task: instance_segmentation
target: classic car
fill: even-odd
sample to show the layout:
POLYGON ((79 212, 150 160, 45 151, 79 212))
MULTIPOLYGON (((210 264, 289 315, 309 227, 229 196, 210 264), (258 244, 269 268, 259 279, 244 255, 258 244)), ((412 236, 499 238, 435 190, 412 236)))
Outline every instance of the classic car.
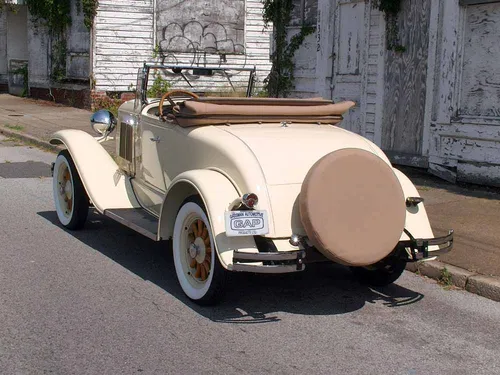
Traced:
POLYGON ((58 219, 64 227, 74 230, 84 227, 90 207, 155 241, 165 241, 166 247, 172 249, 177 278, 184 293, 199 304, 216 303, 223 296, 228 272, 283 273, 304 271, 306 264, 317 262, 335 262, 348 267, 361 282, 378 286, 394 283, 403 272, 407 263, 433 258, 452 249, 453 231, 438 239, 434 235, 422 199, 410 179, 393 166, 382 150, 371 141, 341 127, 343 117, 355 103, 348 101, 336 102, 320 98, 271 98, 255 96, 255 68, 212 66, 197 67, 146 63, 139 69, 135 98, 122 104, 116 117, 105 109, 92 114, 91 123, 98 136, 77 130, 60 130, 53 135, 50 143, 64 146, 53 164, 53 193, 58 219), (151 89, 160 73, 169 84, 168 90, 155 95, 151 89), (112 156, 101 146, 103 141, 115 141, 116 155, 112 156), (115 138, 109 135, 116 128, 115 138))

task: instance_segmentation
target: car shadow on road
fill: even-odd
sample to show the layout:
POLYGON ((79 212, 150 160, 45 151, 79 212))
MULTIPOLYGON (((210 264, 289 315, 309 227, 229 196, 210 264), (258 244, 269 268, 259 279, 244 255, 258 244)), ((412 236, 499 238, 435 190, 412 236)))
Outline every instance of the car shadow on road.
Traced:
POLYGON ((388 307, 398 307, 415 303, 423 299, 424 295, 395 284, 382 288, 370 288, 356 282, 347 268, 333 263, 311 264, 307 266, 305 271, 297 273, 269 275, 265 274, 233 273, 229 275, 228 288, 225 298, 220 304, 210 307, 201 307, 188 299, 183 293, 177 280, 169 243, 153 241, 114 221, 91 210, 84 230, 70 231, 61 226, 54 211, 43 211, 38 214, 82 242, 143 279, 153 283, 200 314, 215 322, 240 324, 270 323, 282 320, 276 313, 314 315, 332 315, 349 313, 363 308, 366 304, 381 303, 388 307))

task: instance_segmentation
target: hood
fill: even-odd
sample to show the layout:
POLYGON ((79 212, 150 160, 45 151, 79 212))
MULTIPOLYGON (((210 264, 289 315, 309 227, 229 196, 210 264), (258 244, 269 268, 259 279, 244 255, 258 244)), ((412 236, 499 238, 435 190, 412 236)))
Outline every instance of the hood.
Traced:
POLYGON ((259 162, 268 185, 301 184, 309 170, 315 162, 327 154, 343 148, 357 148, 371 152, 380 157, 388 164, 389 161, 379 148, 363 137, 351 132, 335 126, 327 125, 303 124, 290 124, 286 127, 276 124, 233 126, 222 128, 227 132, 240 139, 253 153, 259 162))

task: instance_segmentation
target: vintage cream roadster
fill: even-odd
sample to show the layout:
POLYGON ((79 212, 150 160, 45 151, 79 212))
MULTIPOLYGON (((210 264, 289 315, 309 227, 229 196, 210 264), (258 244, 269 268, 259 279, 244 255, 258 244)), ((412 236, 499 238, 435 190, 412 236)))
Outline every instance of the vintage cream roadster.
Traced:
POLYGON ((228 271, 264 273, 281 273, 303 271, 307 263, 324 261, 335 262, 348 266, 361 281, 374 285, 384 285, 394 282, 402 273, 407 262, 428 259, 449 251, 453 243, 453 231, 441 238, 435 238, 427 216, 423 201, 412 182, 392 165, 381 149, 367 139, 339 127, 342 117, 355 103, 349 101, 336 103, 322 99, 285 99, 250 97, 254 88, 255 69, 212 67, 196 68, 185 66, 144 64, 139 73, 136 97, 119 107, 117 119, 106 110, 97 111, 91 118, 92 127, 100 134, 98 138, 80 130, 62 130, 54 133, 51 143, 64 145, 53 166, 53 192, 57 214, 62 225, 70 229, 78 229, 84 225, 90 207, 156 241, 171 240, 177 277, 184 293, 197 303, 213 303, 222 296, 228 271), (190 90, 169 90, 156 97, 149 97, 154 72, 165 74, 172 83, 189 84, 190 90), (242 82, 242 74, 249 74, 244 97, 209 93, 225 79, 237 91, 233 81, 242 82), (99 142, 109 140, 116 126, 116 158, 109 155, 99 142))

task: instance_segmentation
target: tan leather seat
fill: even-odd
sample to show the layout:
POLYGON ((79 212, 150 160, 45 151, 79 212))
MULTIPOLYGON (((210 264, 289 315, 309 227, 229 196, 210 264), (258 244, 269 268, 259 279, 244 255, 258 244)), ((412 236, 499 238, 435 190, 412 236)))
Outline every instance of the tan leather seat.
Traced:
MULTIPOLYGON (((279 105, 275 105, 273 100, 266 101, 258 100, 253 101, 237 98, 230 104, 216 104, 211 102, 196 100, 191 100, 185 101, 173 108, 173 114, 166 117, 176 121, 180 126, 185 127, 205 125, 268 122, 280 122, 285 121, 294 122, 313 123, 336 124, 342 120, 342 114, 351 108, 356 103, 348 101, 334 104, 328 101, 320 102, 314 100, 307 105, 294 105, 292 100, 288 102, 280 102, 278 99, 279 105)), ((224 98, 222 102, 227 103, 231 102, 230 98, 224 98)), ((306 100, 301 103, 307 103, 306 100)))

